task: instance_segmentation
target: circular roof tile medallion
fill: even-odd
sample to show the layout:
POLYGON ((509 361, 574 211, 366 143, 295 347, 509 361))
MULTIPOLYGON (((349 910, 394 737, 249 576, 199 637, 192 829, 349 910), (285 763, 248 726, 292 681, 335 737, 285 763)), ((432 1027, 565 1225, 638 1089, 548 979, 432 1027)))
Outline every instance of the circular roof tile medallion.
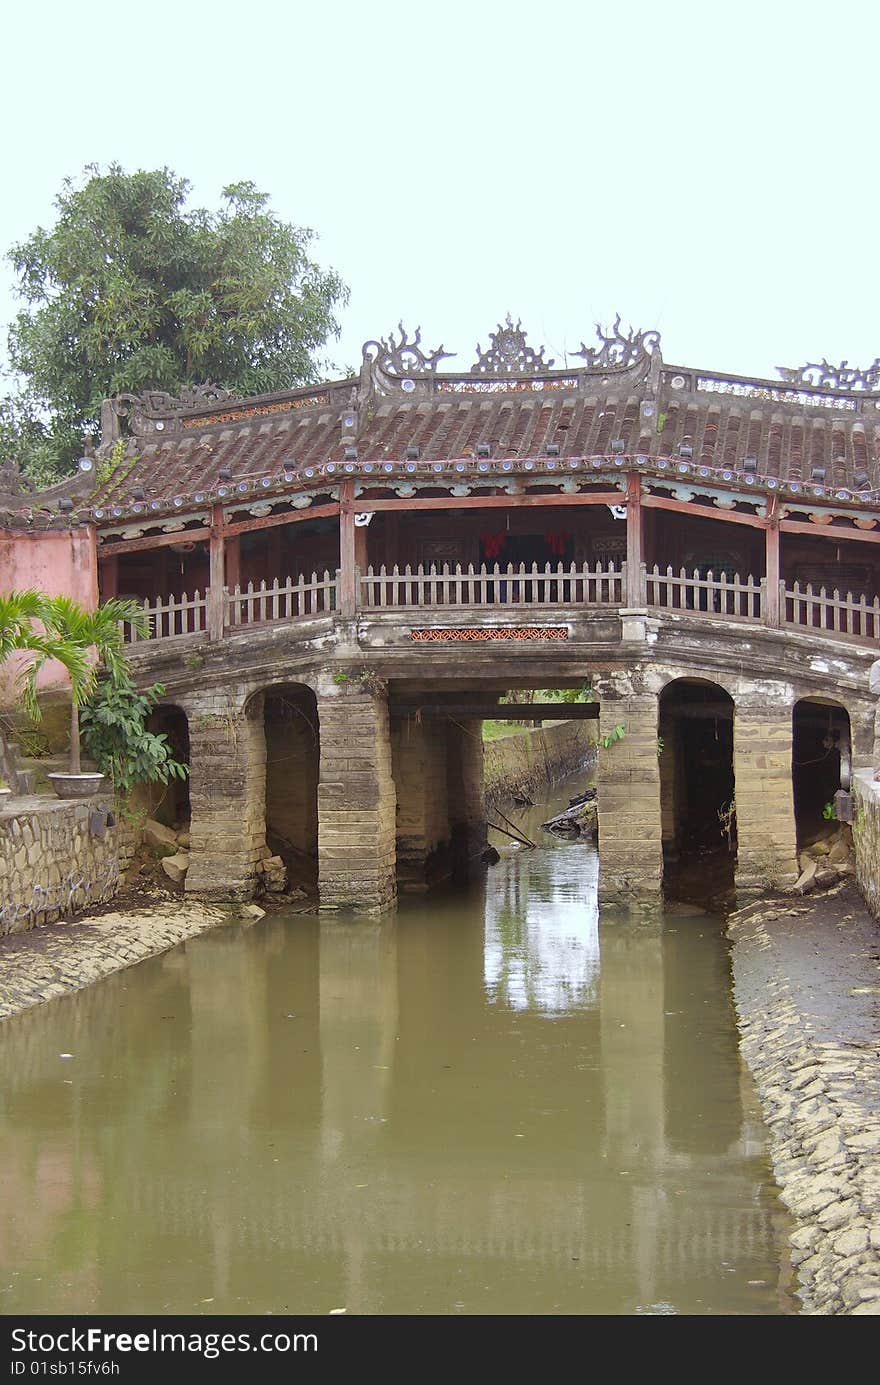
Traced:
POLYGON ((685 378, 681 375, 676 375, 671 378, 670 383, 671 387, 678 390, 683 389, 686 383, 685 378))

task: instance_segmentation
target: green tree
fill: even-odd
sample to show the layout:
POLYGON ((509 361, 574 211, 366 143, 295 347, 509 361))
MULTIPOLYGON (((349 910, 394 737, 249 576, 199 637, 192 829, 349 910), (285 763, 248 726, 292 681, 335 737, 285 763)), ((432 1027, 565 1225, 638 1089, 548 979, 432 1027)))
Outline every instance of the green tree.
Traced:
POLYGON ((190 184, 168 169, 127 173, 115 163, 104 172, 91 164, 78 182, 68 179, 56 200, 58 219, 51 229, 40 228, 9 252, 24 306, 9 332, 9 356, 22 387, 0 407, 0 442, 16 449, 23 469, 42 482, 66 473, 81 450, 83 434, 96 429, 103 398, 119 393, 158 389, 175 393, 185 386, 209 381, 243 394, 263 393, 314 380, 320 371, 316 354, 339 329, 335 314, 349 294, 337 273, 318 267, 307 254, 314 232, 280 220, 268 207, 268 197, 247 180, 225 187, 219 212, 186 208, 190 184))

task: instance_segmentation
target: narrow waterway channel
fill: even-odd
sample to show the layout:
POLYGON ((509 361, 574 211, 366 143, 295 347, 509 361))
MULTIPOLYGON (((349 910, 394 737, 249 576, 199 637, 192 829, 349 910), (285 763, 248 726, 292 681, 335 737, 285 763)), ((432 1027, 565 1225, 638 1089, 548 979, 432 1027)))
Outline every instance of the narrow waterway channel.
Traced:
POLYGON ((595 848, 541 837, 538 826, 581 785, 568 785, 519 820, 541 842, 537 851, 511 850, 471 891, 408 899, 384 922, 276 915, 249 929, 227 927, 0 1026, 0 1170, 0 1313, 182 1313, 561 1314, 785 1314, 785 1216, 776 1198, 756 1096, 738 1053, 721 921, 694 913, 641 924, 597 920, 595 848))

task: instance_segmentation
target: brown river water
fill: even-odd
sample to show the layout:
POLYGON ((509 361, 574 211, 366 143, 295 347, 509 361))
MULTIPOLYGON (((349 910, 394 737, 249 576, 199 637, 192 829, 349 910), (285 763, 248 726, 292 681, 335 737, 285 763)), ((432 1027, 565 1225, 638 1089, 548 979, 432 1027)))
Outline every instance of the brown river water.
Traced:
MULTIPOLYGON (((385 922, 278 914, 250 928, 226 927, 0 1026, 0 1313, 328 1313, 335 1308, 363 1314, 787 1314, 786 1221, 772 1182, 759 1106, 737 1048, 726 943, 717 917, 669 915, 645 924, 597 920, 595 848, 545 836, 536 851, 512 850, 472 889, 407 899, 385 922)), ((569 783, 538 808, 516 818, 532 832, 581 785, 569 783)))

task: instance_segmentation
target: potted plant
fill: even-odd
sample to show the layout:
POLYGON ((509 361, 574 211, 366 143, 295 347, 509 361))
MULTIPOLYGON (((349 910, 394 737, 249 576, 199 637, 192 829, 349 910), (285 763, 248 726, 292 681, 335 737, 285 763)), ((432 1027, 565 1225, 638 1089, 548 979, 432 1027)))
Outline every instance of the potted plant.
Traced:
POLYGON ((64 596, 50 597, 34 590, 0 596, 0 662, 15 651, 28 651, 36 656, 21 673, 23 704, 34 721, 41 717, 36 693, 38 673, 49 660, 57 660, 65 667, 70 683, 71 707, 70 730, 70 763, 68 772, 47 775, 59 797, 84 797, 98 792, 104 782, 103 774, 81 772, 79 711, 94 691, 99 667, 103 666, 111 676, 118 676, 126 666, 121 624, 126 621, 144 635, 148 618, 135 602, 112 599, 93 611, 64 596))
MULTIPOLYGON (((0 665, 17 653, 29 654, 36 657, 21 663, 17 673, 17 681, 22 703, 29 716, 39 719, 39 710, 36 699, 36 676, 38 669, 47 659, 58 658, 72 676, 82 677, 86 670, 86 655, 74 649, 63 648, 59 642, 46 632, 45 619, 47 597, 34 589, 0 594, 0 665)), ((9 757, 0 731, 0 762, 8 766, 9 757)), ((7 786, 5 797, 12 792, 7 786)))
MULTIPOLYGON (((146 634, 147 616, 135 602, 112 599, 91 611, 66 596, 47 598, 42 619, 51 640, 56 641, 68 652, 75 652, 83 657, 72 665, 63 659, 70 681, 71 708, 70 719, 70 761, 68 771, 49 774, 48 779, 60 798, 77 798, 91 796, 104 787, 105 777, 101 772, 83 772, 81 766, 80 709, 94 693, 99 668, 103 667, 114 681, 121 678, 125 668, 125 653, 122 632, 123 621, 135 626, 140 634, 146 634)), ((39 656, 35 665, 34 676, 45 659, 39 656)))

